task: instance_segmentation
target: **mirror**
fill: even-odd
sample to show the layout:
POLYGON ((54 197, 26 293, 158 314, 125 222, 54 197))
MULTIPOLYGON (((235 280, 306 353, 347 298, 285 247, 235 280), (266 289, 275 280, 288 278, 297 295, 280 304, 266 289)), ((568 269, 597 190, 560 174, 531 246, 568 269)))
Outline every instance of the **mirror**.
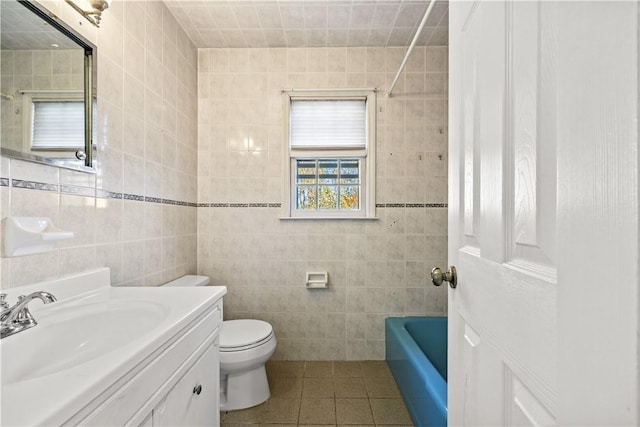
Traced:
POLYGON ((1 80, 0 85, 1 117, 1 153, 5 156, 90 172, 95 172, 95 69, 93 61, 96 50, 95 46, 37 3, 23 0, 1 0, 0 5, 1 80))

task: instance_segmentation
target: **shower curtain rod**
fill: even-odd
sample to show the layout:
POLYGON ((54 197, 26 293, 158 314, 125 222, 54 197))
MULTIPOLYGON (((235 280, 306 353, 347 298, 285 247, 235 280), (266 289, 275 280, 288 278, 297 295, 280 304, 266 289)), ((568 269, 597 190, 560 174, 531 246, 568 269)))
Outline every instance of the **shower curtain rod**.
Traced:
POLYGON ((420 24, 408 49, 397 73, 389 89, 386 93, 386 97, 392 97, 392 92, 410 56, 421 33, 432 10, 432 9, 436 2, 436 0, 431 0, 431 1, 420 24))

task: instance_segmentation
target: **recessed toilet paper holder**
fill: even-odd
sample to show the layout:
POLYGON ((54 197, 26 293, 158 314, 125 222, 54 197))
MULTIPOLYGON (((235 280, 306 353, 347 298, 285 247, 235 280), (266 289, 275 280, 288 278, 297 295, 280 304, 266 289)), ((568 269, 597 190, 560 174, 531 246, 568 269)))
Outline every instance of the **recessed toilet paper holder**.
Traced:
POLYGON ((327 288, 328 284, 328 272, 306 272, 306 288, 327 288))

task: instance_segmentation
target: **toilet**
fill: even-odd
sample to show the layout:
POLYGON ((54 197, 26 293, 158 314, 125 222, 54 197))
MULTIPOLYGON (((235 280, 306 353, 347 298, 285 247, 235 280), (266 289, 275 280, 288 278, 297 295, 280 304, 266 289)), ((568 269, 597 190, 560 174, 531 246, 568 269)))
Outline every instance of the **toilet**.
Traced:
MULTIPOLYGON (((220 411, 227 411, 248 408, 262 403, 270 397, 270 391, 265 368, 265 364, 275 351, 277 343, 272 326, 268 323, 260 320, 248 319, 224 320, 219 338, 220 358, 220 411)), ((203 286, 209 284, 209 278, 205 276, 186 275, 163 286, 203 286)))

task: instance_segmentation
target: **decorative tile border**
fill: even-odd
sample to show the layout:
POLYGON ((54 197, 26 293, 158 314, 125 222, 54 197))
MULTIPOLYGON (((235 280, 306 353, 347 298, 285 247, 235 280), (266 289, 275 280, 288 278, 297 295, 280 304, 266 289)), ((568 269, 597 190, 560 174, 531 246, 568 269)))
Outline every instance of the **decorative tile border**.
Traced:
POLYGON ((101 198, 106 199, 129 200, 179 206, 194 207, 200 206, 197 203, 152 197, 148 197, 140 195, 124 193, 86 187, 62 184, 61 185, 14 179, 4 178, 0 178, 0 186, 53 192, 57 192, 64 194, 76 195, 101 198))
MULTIPOLYGON (((63 184, 59 185, 30 181, 5 178, 0 178, 0 186, 20 188, 64 193, 68 194, 109 199, 129 200, 169 205, 192 207, 233 208, 280 208, 282 203, 268 203, 264 202, 252 203, 196 203, 124 193, 110 191, 79 186, 67 185, 63 184)), ((378 203, 375 208, 448 208, 448 203, 378 203)))
POLYGON ((43 183, 39 182, 22 180, 12 179, 11 182, 11 187, 38 190, 43 191, 59 192, 59 189, 58 185, 54 184, 43 183))
POLYGON ((100 189, 96 189, 96 195, 98 198, 102 198, 109 199, 107 198, 116 199, 123 199, 123 193, 113 192, 105 190, 100 189))
POLYGON ((259 203, 199 203, 197 207, 203 207, 226 208, 280 208, 282 203, 271 203, 261 202, 259 203))
POLYGON ((376 204, 376 208, 448 208, 448 203, 390 203, 388 204, 376 204))
POLYGON ((123 199, 127 200, 140 201, 144 201, 144 196, 132 194, 123 193, 123 199))
MULTIPOLYGON (((280 203, 266 203, 263 202, 259 203, 198 203, 196 207, 230 208, 281 208, 282 204, 280 203)), ((376 208, 448 208, 448 203, 390 203, 388 204, 376 204, 376 208)))
POLYGON ((78 195, 93 197, 97 196, 96 195, 96 190, 93 188, 77 186, 65 185, 60 185, 60 192, 65 194, 78 195))

